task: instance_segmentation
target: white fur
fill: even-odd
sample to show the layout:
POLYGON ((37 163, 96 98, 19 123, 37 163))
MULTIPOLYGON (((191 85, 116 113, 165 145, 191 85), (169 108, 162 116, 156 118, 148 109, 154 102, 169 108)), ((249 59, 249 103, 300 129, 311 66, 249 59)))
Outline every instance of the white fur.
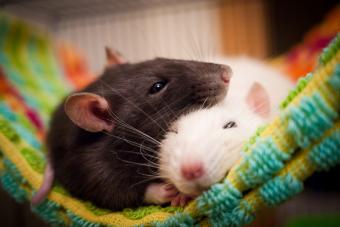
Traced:
POLYGON ((227 99, 231 101, 233 100, 237 102, 241 100, 243 101, 249 89, 254 82, 259 82, 263 86, 270 96, 272 115, 276 115, 277 110, 280 103, 287 95, 289 90, 293 87, 293 82, 289 80, 288 76, 280 72, 266 63, 261 61, 243 56, 242 57, 226 58, 218 58, 213 62, 229 65, 232 70, 232 75, 231 82, 228 93, 227 99))
POLYGON ((250 137, 261 124, 265 123, 268 119, 262 118, 247 106, 245 99, 251 86, 255 82, 259 82, 265 89, 269 95, 271 103, 271 111, 277 109, 279 103, 284 97, 292 86, 291 82, 281 74, 268 66, 258 61, 243 57, 239 58, 218 59, 216 62, 231 66, 233 72, 228 93, 225 99, 220 103, 211 108, 194 111, 179 118, 173 126, 177 132, 169 132, 161 143, 160 158, 160 172, 161 176, 173 183, 180 192, 193 196, 199 194, 213 184, 221 180, 235 163, 241 156, 241 148, 246 139, 250 137), (181 166, 185 163, 199 161, 203 163, 205 174, 196 180, 192 181, 188 181, 181 176, 181 166), (223 126, 229 121, 235 121, 237 125, 235 128, 223 129, 223 126))

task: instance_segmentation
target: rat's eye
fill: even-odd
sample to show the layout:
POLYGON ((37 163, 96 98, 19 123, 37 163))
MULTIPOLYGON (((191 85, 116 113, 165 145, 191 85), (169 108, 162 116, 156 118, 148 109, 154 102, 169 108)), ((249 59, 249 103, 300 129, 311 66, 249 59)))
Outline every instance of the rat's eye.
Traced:
POLYGON ((169 132, 171 132, 177 134, 178 134, 178 125, 176 121, 175 123, 170 126, 169 128, 169 132))
POLYGON ((162 80, 160 81, 159 81, 152 85, 152 87, 151 87, 149 92, 150 94, 154 94, 160 91, 164 88, 167 83, 166 81, 162 80))
POLYGON ((236 122, 232 121, 230 121, 226 123, 223 127, 223 129, 227 129, 235 127, 237 127, 237 126, 236 122))
POLYGON ((178 134, 178 131, 174 129, 171 129, 168 131, 176 134, 178 134))

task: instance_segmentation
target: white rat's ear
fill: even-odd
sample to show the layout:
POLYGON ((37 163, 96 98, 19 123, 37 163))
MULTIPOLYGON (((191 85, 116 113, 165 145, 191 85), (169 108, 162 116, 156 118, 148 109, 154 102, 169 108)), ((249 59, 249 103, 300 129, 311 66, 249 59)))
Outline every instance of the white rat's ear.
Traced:
POLYGON ((254 112, 262 117, 269 117, 270 111, 270 101, 269 96, 267 92, 263 86, 257 82, 254 82, 251 87, 246 97, 246 102, 247 104, 254 112))
POLYGON ((114 122, 110 118, 109 111, 109 107, 108 103, 106 99, 98 95, 91 93, 83 92, 81 93, 76 93, 68 97, 65 102, 64 107, 67 116, 78 126, 86 130, 91 132, 110 131, 114 128, 114 122))

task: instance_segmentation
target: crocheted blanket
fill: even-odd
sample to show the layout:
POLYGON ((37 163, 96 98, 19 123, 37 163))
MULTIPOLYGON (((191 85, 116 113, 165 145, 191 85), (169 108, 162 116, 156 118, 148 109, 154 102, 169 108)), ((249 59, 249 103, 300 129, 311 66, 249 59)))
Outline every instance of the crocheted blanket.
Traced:
MULTIPOLYGON (((113 212, 95 207, 91 203, 73 198, 57 183, 46 200, 38 206, 31 209, 47 221, 55 225, 96 226, 106 225, 115 226, 153 225, 160 226, 174 226, 180 223, 184 226, 192 226, 198 223, 202 225, 242 225, 254 219, 256 213, 261 207, 277 205, 301 191, 303 187, 302 181, 315 171, 328 169, 340 162, 340 123, 339 119, 340 103, 340 39, 339 34, 324 51, 314 72, 301 79, 297 86, 283 102, 281 114, 272 122, 265 127, 258 130, 245 146, 246 155, 233 169, 223 182, 215 185, 208 191, 184 208, 149 206, 136 209, 126 209, 120 212, 113 212), (242 194, 249 190, 247 194, 242 194)), ((4 14, 0 14, 0 179, 2 187, 20 203, 29 200, 40 185, 45 164, 45 149, 43 140, 51 112, 60 100, 70 91, 82 87, 94 77, 87 69, 82 58, 68 46, 58 45, 46 34, 16 19, 4 14)))

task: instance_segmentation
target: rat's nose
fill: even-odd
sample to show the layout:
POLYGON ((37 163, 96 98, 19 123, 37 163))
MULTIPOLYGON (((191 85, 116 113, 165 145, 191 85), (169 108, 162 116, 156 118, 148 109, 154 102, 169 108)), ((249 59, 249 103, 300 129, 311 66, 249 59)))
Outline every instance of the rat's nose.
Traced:
POLYGON ((198 162, 196 163, 190 163, 182 165, 181 169, 181 173, 183 177, 187 180, 194 180, 200 178, 204 173, 204 168, 202 163, 198 162))
POLYGON ((229 83, 231 76, 232 72, 230 67, 228 66, 222 66, 222 70, 221 77, 222 81, 226 84, 230 84, 229 83))

